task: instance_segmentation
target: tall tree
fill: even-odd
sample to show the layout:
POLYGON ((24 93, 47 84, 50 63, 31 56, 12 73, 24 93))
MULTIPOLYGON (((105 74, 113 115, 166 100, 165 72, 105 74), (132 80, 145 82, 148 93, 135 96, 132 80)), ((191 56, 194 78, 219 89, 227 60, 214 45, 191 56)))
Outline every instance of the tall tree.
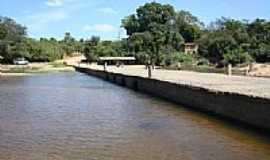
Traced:
POLYGON ((75 44, 76 46, 76 42, 75 38, 73 38, 70 32, 66 32, 62 41, 61 42, 62 46, 63 44, 63 48, 65 52, 65 53, 67 56, 71 56, 76 50, 75 44))
POLYGON ((2 40, 6 37, 7 33, 7 29, 5 28, 3 24, 0 23, 0 40, 2 40))
POLYGON ((182 35, 186 42, 193 42, 200 37, 201 31, 202 26, 203 28, 203 23, 199 21, 197 17, 193 16, 190 12, 186 11, 180 11, 178 12, 177 12, 175 20, 176 20, 176 25, 175 25, 178 29, 181 35, 182 35))
POLYGON ((222 18, 211 24, 212 25, 206 29, 201 37, 198 41, 200 45, 200 55, 201 55, 209 59, 213 63, 220 65, 218 66, 222 66, 226 63, 231 63, 235 64, 240 63, 251 60, 251 55, 247 52, 249 51, 249 47, 251 43, 249 35, 247 31, 247 24, 246 22, 222 17, 222 18))
MULTIPOLYGON (((160 55, 162 50, 164 46, 168 45, 168 36, 166 36, 170 31, 169 22, 174 19, 176 13, 174 9, 171 5, 163 5, 159 3, 154 2, 150 3, 147 3, 143 6, 139 7, 136 12, 136 14, 131 15, 122 20, 122 26, 126 29, 129 36, 130 42, 134 42, 134 51, 138 51, 143 50, 148 56, 152 63, 159 62, 160 60, 160 55)), ((182 40, 178 34, 175 38, 170 38, 174 42, 178 40, 182 40)))
POLYGON ((270 62, 270 22, 263 19, 256 19, 256 20, 249 24, 247 29, 251 40, 251 43, 249 52, 251 52, 251 53, 258 62, 270 62))
POLYGON ((0 17, 0 38, 1 36, 0 55, 7 61, 11 61, 14 57, 21 56, 20 53, 21 55, 20 49, 22 45, 20 44, 26 35, 26 27, 22 26, 14 21, 15 20, 5 17, 0 17))

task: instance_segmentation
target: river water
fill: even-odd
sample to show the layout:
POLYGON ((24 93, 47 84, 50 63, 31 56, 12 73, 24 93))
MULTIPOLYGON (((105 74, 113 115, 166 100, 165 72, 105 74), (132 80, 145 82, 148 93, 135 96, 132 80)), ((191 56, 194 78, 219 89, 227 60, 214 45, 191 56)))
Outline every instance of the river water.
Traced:
POLYGON ((86 75, 74 72, 67 73, 45 74, 21 77, 0 77, 0 160, 7 160, 270 160, 270 138, 257 134, 252 131, 232 125, 205 114, 189 110, 184 107, 156 98, 132 91, 86 75))

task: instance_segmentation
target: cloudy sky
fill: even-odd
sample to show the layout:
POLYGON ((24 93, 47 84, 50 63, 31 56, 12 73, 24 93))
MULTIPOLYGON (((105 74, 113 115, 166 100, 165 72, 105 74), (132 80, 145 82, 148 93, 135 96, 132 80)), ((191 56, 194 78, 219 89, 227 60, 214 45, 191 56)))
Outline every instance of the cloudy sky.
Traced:
MULTIPOLYGON (((93 35, 99 35, 103 39, 108 39, 113 40, 117 38, 120 29, 121 19, 126 16, 135 12, 135 9, 149 0, 1 0, 0 5, 0 16, 7 16, 28 27, 28 35, 35 38, 44 37, 55 37, 59 39, 62 38, 65 32, 71 32, 74 37, 78 38, 87 38, 93 35)), ((251 20, 257 18, 255 17, 270 19, 270 0, 155 0, 158 2, 171 4, 178 10, 188 10, 198 17, 206 24, 222 16, 240 19, 246 19, 251 20)), ((120 32, 124 35, 124 31, 120 32)))

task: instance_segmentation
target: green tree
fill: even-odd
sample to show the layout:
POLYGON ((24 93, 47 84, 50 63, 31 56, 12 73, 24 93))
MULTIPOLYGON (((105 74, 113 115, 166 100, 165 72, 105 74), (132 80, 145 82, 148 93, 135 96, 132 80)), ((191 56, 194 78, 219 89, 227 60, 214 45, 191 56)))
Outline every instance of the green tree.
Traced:
POLYGON ((20 51, 20 48, 22 48, 22 44, 21 43, 24 38, 26 35, 26 27, 24 27, 17 23, 12 19, 5 17, 0 17, 0 43, 0 56, 2 56, 6 62, 11 62, 13 58, 20 56, 21 56, 25 53, 21 53, 20 51))
POLYGON ((270 62, 270 22, 263 19, 256 19, 256 20, 249 24, 247 28, 251 41, 251 43, 249 47, 249 51, 258 62, 270 62))
POLYGON ((228 64, 229 63, 233 65, 240 64, 253 61, 253 60, 250 54, 249 54, 242 49, 241 48, 239 49, 232 50, 224 54, 224 62, 228 64))
POLYGON ((257 62, 262 62, 262 63, 266 62, 270 62, 270 45, 265 43, 259 43, 258 45, 251 50, 250 49, 251 55, 255 58, 257 62))
POLYGON ((216 31, 208 31, 202 36, 198 42, 200 45, 200 55, 210 60, 210 62, 220 65, 222 65, 223 60, 224 58, 224 54, 229 52, 232 50, 237 49, 238 46, 237 43, 233 37, 225 32, 224 32, 220 30, 216 31))
POLYGON ((97 53, 97 46, 99 45, 100 41, 100 37, 96 36, 92 36, 89 40, 85 40, 83 46, 83 52, 88 61, 91 62, 97 61, 98 58, 97 53))
POLYGON ((65 53, 65 55, 70 56, 75 52, 78 51, 75 49, 79 49, 74 46, 76 46, 76 42, 75 38, 73 38, 70 32, 66 32, 62 41, 61 40, 62 47, 65 53))
POLYGON ((218 66, 223 66, 226 62, 235 64, 238 63, 243 63, 245 60, 248 61, 250 56, 248 52, 249 51, 250 41, 249 35, 247 31, 247 24, 241 21, 230 19, 225 18, 221 18, 215 22, 211 24, 211 25, 208 29, 204 31, 200 39, 197 41, 200 45, 200 55, 208 59, 213 63, 218 64, 218 66))
POLYGON ((170 26, 170 21, 174 19, 176 13, 174 9, 171 5, 163 5, 159 3, 154 2, 150 3, 147 3, 143 6, 139 7, 136 12, 136 14, 131 15, 122 20, 122 26, 126 29, 129 36, 129 42, 130 42, 134 52, 139 53, 143 53, 149 55, 147 56, 151 61, 153 63, 160 63, 161 55, 164 53, 161 53, 164 47, 168 48, 168 44, 176 44, 182 40, 176 30, 174 30, 174 33, 170 34, 172 30, 170 26))
POLYGON ((136 10, 136 14, 131 15, 122 20, 122 25, 126 30, 129 36, 128 41, 131 50, 135 53, 136 57, 145 58, 150 60, 154 63, 160 64, 163 60, 162 59, 168 55, 182 51, 184 42, 194 42, 200 37, 201 33, 201 29, 203 25, 198 19, 190 13, 186 11, 182 11, 176 12, 171 5, 163 5, 159 3, 153 2, 151 3, 147 3, 136 10), (142 55, 146 54, 146 56, 142 55))
POLYGON ((179 31, 181 35, 182 35, 186 42, 193 42, 199 38, 201 34, 201 28, 203 27, 203 23, 199 21, 197 17, 193 16, 190 12, 186 11, 180 11, 178 12, 177 12, 175 20, 176 20, 176 25, 175 25, 179 31))
POLYGON ((7 33, 7 30, 1 22, 0 25, 0 40, 2 40, 6 37, 7 33))

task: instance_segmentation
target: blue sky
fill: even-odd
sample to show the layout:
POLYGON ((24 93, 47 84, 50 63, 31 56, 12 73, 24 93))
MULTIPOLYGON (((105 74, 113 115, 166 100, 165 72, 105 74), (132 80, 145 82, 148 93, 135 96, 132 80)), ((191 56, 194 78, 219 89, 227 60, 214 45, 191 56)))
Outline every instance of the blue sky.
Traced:
MULTIPOLYGON (((117 39, 122 18, 135 12, 136 8, 146 2, 151 2, 148 0, 1 0, 0 11, 0 15, 11 17, 28 28, 28 35, 35 38, 44 37, 54 37, 61 39, 66 31, 71 32, 74 37, 78 38, 88 38, 92 35, 98 35, 103 39, 108 39, 113 40, 117 39)), ((156 0, 156 2, 172 4, 177 10, 188 10, 206 24, 219 18, 222 16, 240 19, 252 20, 258 17, 261 18, 270 19, 270 0, 156 0)), ((124 31, 121 31, 121 32, 124 37, 124 31)))

